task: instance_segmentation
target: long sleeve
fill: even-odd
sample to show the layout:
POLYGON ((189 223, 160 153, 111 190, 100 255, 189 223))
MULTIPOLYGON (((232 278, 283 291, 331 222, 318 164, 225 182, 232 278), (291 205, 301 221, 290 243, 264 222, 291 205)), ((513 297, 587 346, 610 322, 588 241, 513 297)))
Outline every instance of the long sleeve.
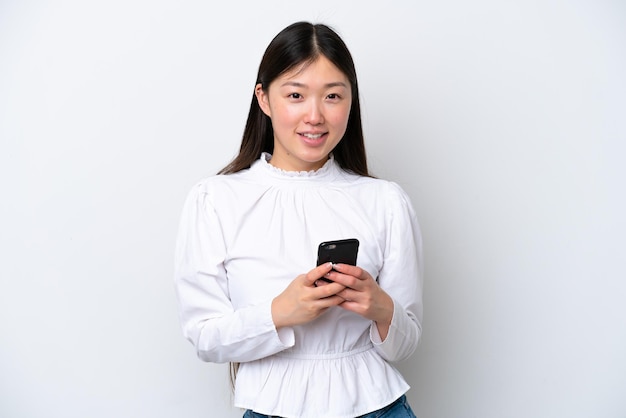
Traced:
POLYGON ((378 353, 388 361, 398 361, 406 359, 415 351, 421 335, 423 310, 422 299, 423 275, 422 250, 422 238, 415 214, 407 195, 395 183, 391 183, 391 190, 388 198, 389 212, 386 223, 386 241, 384 263, 378 278, 379 285, 392 297, 394 304, 394 312, 390 328, 386 339, 382 341, 374 323, 370 328, 370 337, 378 353))
POLYGON ((175 283, 179 304, 179 313, 184 336, 193 344, 201 360, 219 363, 231 361, 236 362, 251 361, 271 355, 294 345, 293 331, 288 329, 277 332, 271 317, 271 299, 259 304, 247 306, 234 310, 229 295, 229 284, 225 266, 226 248, 219 218, 210 202, 206 184, 202 183, 193 188, 185 203, 181 217, 175 255, 175 283))
POLYGON ((239 362, 234 399, 235 406, 277 416, 304 417, 355 417, 389 404, 408 390, 409 386, 398 370, 388 362, 406 358, 414 351, 421 334, 422 303, 421 238, 415 215, 407 197, 398 185, 384 180, 360 176, 342 170, 332 158, 316 172, 285 172, 269 164, 269 155, 265 154, 248 169, 236 173, 209 177, 192 189, 184 205, 177 242, 175 269, 175 286, 179 300, 180 318, 184 335, 195 347, 199 358, 212 362, 239 362), (394 311, 390 328, 383 342, 371 320, 339 307, 331 307, 316 319, 307 323, 276 330, 271 317, 271 301, 298 276, 314 268, 319 242, 356 237, 360 243, 357 264, 372 274, 393 300, 394 311))

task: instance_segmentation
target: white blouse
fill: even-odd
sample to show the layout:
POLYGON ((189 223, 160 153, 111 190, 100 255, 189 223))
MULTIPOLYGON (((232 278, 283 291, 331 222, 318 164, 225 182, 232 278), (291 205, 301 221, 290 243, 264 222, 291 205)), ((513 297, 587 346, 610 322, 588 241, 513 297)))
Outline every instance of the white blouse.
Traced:
POLYGON ((234 397, 235 406, 265 414, 286 417, 322 417, 351 418, 385 407, 403 394, 410 388, 399 372, 389 363, 407 358, 414 352, 421 334, 422 310, 422 245, 418 222, 407 195, 393 182, 354 175, 343 171, 332 158, 319 170, 308 172, 287 172, 269 165, 270 154, 264 154, 249 169, 234 174, 213 176, 197 184, 190 192, 183 210, 177 242, 175 280, 184 335, 195 347, 200 359, 211 362, 240 362, 234 397), (271 301, 297 276, 315 268, 318 244, 322 242, 355 237, 360 241, 357 265, 369 272, 394 301, 394 314, 387 338, 382 342, 374 322, 339 307, 332 307, 315 320, 307 324, 276 330, 271 317, 271 301))

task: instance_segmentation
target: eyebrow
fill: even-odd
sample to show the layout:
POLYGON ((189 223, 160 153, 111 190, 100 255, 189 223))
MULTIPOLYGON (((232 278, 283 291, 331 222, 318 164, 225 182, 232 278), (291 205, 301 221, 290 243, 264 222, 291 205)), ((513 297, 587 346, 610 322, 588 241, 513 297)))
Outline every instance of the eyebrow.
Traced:
MULTIPOLYGON (((306 84, 294 81, 287 81, 280 86, 282 87, 289 86, 305 88, 309 87, 306 84)), ((324 85, 325 88, 340 87, 342 87, 347 88, 347 87, 346 83, 342 82, 332 82, 324 85)))

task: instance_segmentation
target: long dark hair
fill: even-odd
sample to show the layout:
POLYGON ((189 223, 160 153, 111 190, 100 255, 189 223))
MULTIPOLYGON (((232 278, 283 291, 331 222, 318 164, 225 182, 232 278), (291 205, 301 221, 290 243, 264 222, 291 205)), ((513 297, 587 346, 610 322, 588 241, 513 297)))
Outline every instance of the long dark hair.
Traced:
MULTIPOLYGON (((345 134, 333 151, 334 160, 345 170, 364 176, 369 176, 363 136, 357 78, 354 63, 346 45, 336 32, 326 25, 297 22, 283 29, 269 44, 260 63, 255 87, 259 83, 266 93, 272 81, 299 65, 314 62, 321 54, 325 57, 344 73, 350 82, 352 97, 351 109, 345 134)), ((239 153, 219 174, 230 174, 249 168, 260 156, 262 152, 273 153, 274 137, 271 120, 260 108, 255 94, 253 94, 247 121, 244 131, 239 153)))

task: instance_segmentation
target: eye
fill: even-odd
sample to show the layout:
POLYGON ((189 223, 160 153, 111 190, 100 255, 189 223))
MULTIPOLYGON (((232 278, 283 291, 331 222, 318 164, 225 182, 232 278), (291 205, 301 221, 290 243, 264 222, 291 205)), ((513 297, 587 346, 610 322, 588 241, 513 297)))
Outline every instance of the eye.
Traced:
POLYGON ((341 99, 341 97, 340 95, 335 93, 332 93, 327 96, 327 99, 332 100, 336 100, 334 101, 341 99))
POLYGON ((295 93, 295 92, 290 94, 287 96, 293 99, 301 99, 302 97, 303 96, 299 93, 295 93))

